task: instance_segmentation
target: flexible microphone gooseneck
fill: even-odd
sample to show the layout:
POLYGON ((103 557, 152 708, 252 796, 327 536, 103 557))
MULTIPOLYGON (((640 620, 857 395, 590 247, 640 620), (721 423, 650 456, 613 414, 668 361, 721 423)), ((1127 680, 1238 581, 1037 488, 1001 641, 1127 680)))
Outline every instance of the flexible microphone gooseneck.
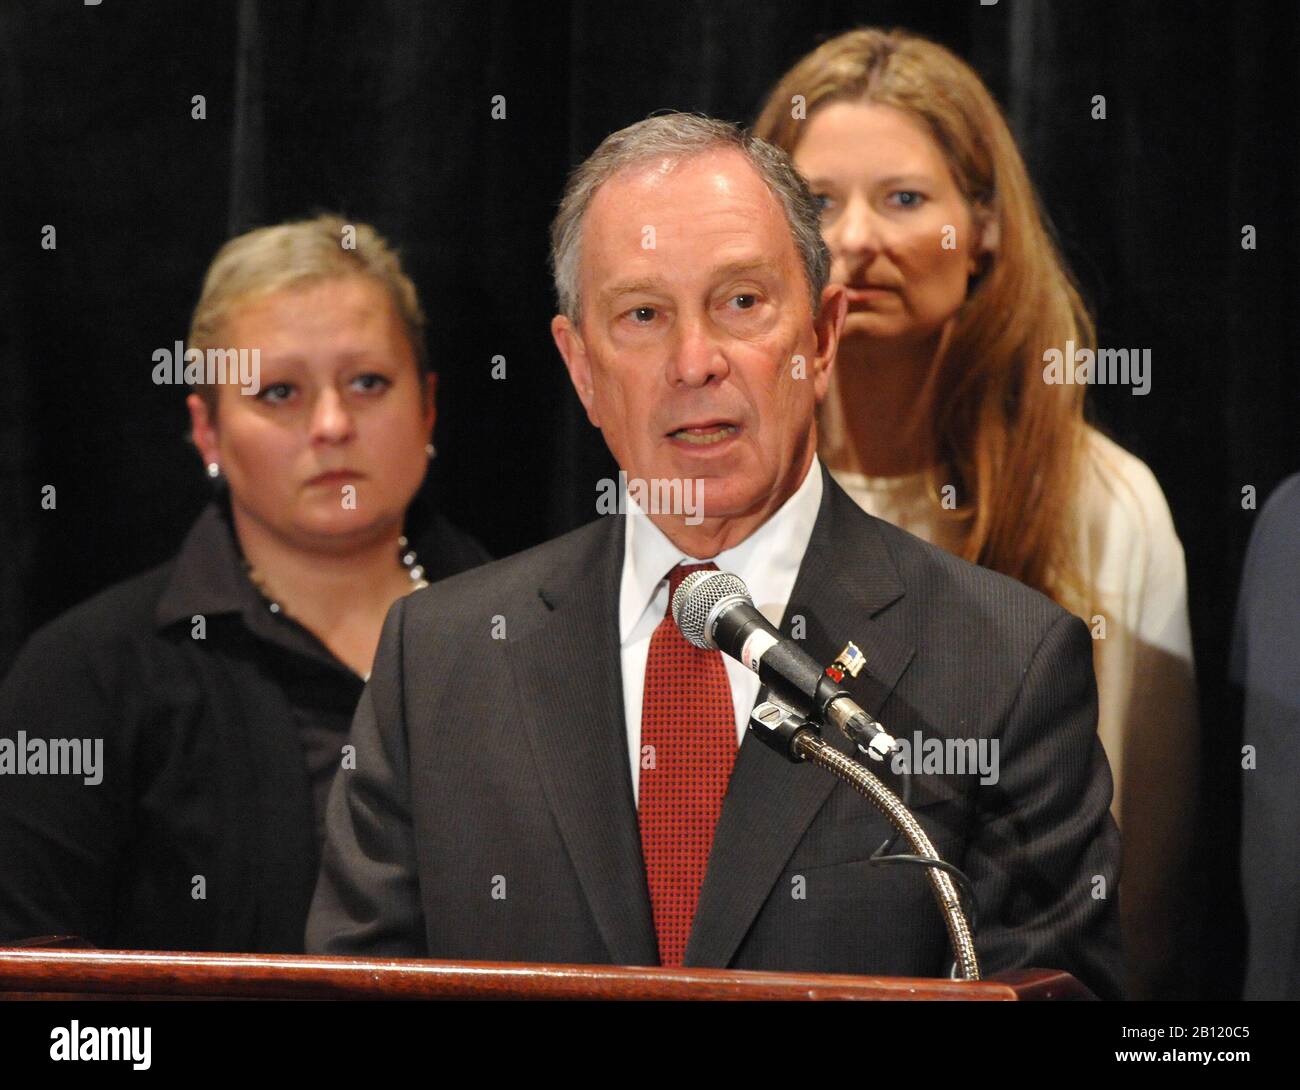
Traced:
POLYGON ((761 703, 751 714, 750 729, 767 744, 794 762, 807 760, 837 775, 870 801, 906 837, 926 871, 932 891, 943 914, 955 960, 952 973, 958 979, 979 980, 980 972, 971 929, 950 871, 956 870, 939 856, 925 831, 897 795, 867 768, 824 741, 815 727, 829 723, 840 728, 860 749, 879 761, 897 745, 878 723, 835 684, 803 649, 771 625, 756 608, 743 581, 732 573, 699 570, 683 578, 671 602, 673 618, 685 639, 698 648, 721 651, 753 671, 781 700, 761 703))

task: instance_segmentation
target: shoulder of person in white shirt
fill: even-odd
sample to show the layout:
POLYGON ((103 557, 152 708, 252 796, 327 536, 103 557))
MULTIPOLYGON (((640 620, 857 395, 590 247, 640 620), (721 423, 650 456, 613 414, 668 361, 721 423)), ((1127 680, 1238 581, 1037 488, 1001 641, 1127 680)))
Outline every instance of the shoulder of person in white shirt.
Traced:
POLYGON ((1187 617, 1187 583, 1184 552, 1165 495, 1148 465, 1094 428, 1089 428, 1085 474, 1081 496, 1086 575, 1104 609, 1118 612, 1114 620, 1144 641, 1182 658, 1191 659, 1190 634, 1187 617))

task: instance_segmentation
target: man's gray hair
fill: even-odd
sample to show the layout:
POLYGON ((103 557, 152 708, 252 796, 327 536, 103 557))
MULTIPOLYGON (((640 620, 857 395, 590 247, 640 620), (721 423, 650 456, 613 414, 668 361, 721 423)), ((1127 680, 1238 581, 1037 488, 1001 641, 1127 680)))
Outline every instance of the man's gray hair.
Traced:
POLYGON ((570 175, 556 216, 551 225, 551 261, 559 311, 576 324, 580 318, 578 278, 583 220, 598 187, 625 169, 651 160, 689 158, 719 148, 734 148, 746 157, 783 208, 804 267, 814 315, 819 312, 821 295, 829 279, 830 253, 820 233, 820 211, 807 185, 784 151, 733 124, 695 114, 675 112, 652 116, 609 135, 570 175))

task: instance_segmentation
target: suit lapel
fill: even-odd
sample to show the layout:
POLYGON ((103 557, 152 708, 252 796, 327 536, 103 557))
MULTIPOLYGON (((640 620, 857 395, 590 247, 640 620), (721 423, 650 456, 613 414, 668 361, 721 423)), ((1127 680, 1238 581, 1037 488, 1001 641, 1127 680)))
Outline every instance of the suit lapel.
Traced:
POLYGON ((600 931, 614 964, 653 965, 658 959, 630 773, 622 691, 617 612, 623 553, 623 519, 608 518, 575 536, 575 547, 545 579, 538 593, 538 619, 520 639, 508 641, 508 655, 541 783, 600 931))
MULTIPOLYGON (((685 958, 687 966, 727 966, 806 830, 838 781, 824 770, 787 761, 747 734, 738 754, 717 829, 685 958)), ((903 595, 904 587, 871 518, 862 513, 823 470, 824 498, 781 628, 789 635, 795 617, 805 620, 804 646, 818 662, 829 663, 850 639, 860 647, 867 661, 860 677, 844 686, 867 711, 877 714, 911 661, 915 649, 874 618, 903 595)), ((837 732, 825 731, 824 740, 849 754, 852 744, 837 732)))

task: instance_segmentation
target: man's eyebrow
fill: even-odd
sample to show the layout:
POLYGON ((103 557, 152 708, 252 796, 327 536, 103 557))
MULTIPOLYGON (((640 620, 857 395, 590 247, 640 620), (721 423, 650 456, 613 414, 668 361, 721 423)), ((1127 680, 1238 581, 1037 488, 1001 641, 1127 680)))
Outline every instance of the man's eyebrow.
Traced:
MULTIPOLYGON (((655 278, 643 278, 629 281, 619 281, 601 290, 600 295, 607 299, 615 299, 626 295, 651 294, 665 290, 664 282, 655 278)), ((757 272, 769 271, 772 267, 771 262, 758 258, 728 263, 710 271, 714 279, 726 279, 757 272)))
POLYGON ((730 278, 757 272, 766 272, 772 270, 772 262, 757 258, 733 262, 720 266, 712 272, 717 279, 730 278))
POLYGON ((636 280, 616 282, 600 291, 601 296, 611 299, 627 295, 646 293, 651 293, 663 290, 662 282, 653 278, 645 278, 636 280))

